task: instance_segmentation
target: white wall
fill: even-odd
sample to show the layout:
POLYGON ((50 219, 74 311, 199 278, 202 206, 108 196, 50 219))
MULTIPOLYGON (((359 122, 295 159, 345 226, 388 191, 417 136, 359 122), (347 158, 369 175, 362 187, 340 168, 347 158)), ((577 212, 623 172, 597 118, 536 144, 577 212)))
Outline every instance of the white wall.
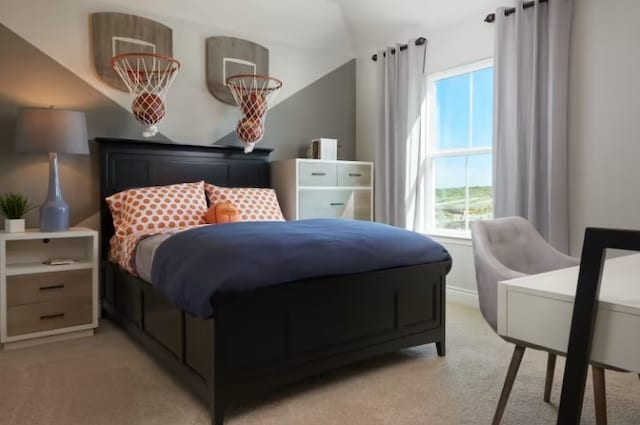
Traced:
POLYGON ((570 160, 569 174, 570 228, 571 250, 574 255, 580 254, 585 226, 618 227, 640 229, 640 195, 636 186, 640 179, 640 81, 638 74, 640 63, 640 3, 636 0, 581 0, 576 2, 572 40, 570 84, 569 156, 570 160))
MULTIPOLYGON (((473 19, 432 34, 424 34, 428 40, 427 51, 427 73, 430 74, 476 62, 492 57, 494 49, 494 34, 493 26, 483 22, 483 16, 479 15, 473 19)), ((359 160, 374 161, 374 143, 378 119, 376 107, 376 63, 371 61, 371 51, 367 56, 357 57, 356 110, 356 155, 359 160)), ((452 270, 448 277, 449 292, 469 300, 477 292, 470 241, 442 238, 437 238, 450 252, 454 260, 452 270)))
MULTIPOLYGON (((89 13, 101 11, 109 11, 135 14, 161 22, 173 29, 174 54, 183 64, 180 72, 168 94, 168 115, 159 128, 166 136, 180 143, 209 144, 233 130, 239 113, 237 109, 216 100, 207 90, 205 79, 205 39, 210 36, 221 35, 244 38, 245 34, 224 29, 235 26, 228 15, 222 13, 213 15, 217 18, 206 25, 200 23, 153 14, 153 4, 148 2, 126 5, 122 1, 86 0, 11 0, 0 2, 0 22, 21 36, 73 72, 92 86, 128 109, 132 101, 127 94, 111 88, 101 81, 94 70, 90 52, 89 13)), ((270 73, 282 79, 286 84, 276 100, 281 101, 330 72, 353 57, 349 41, 336 42, 329 48, 308 48, 271 41, 268 36, 258 37, 248 35, 246 37, 267 47, 270 51, 270 73)))

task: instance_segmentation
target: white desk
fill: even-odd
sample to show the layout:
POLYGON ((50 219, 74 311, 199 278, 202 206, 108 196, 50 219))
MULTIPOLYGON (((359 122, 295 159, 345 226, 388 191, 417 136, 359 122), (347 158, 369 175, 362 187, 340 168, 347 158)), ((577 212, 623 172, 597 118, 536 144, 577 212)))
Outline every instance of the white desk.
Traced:
MULTIPOLYGON (((506 337, 553 350, 562 353, 566 353, 569 338, 575 293, 579 271, 578 266, 561 270, 499 282, 498 287, 498 333, 506 337)), ((608 260, 604 268, 591 359, 596 362, 640 373, 640 253, 608 260)))

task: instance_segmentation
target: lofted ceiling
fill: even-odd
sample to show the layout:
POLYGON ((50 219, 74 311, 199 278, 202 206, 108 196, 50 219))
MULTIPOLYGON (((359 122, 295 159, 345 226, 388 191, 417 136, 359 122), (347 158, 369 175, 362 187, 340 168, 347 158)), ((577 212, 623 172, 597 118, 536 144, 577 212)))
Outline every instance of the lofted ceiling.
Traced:
MULTIPOLYGON (((484 15, 503 5, 512 5, 515 0, 228 0, 224 1, 200 0, 136 0, 135 6, 160 14, 227 29, 231 31, 298 47, 322 49, 331 47, 338 43, 346 44, 354 54, 359 54, 365 50, 380 47, 393 42, 422 35, 428 35, 445 27, 458 24, 471 19, 482 19, 484 15)), ((132 5, 131 0, 111 0, 124 5, 132 5)))
POLYGON ((352 44, 360 55, 363 50, 368 50, 380 48, 390 43, 399 42, 419 36, 428 36, 447 27, 454 26, 475 19, 482 21, 486 15, 501 6, 513 6, 515 0, 360 0, 329 0, 340 4, 352 44))

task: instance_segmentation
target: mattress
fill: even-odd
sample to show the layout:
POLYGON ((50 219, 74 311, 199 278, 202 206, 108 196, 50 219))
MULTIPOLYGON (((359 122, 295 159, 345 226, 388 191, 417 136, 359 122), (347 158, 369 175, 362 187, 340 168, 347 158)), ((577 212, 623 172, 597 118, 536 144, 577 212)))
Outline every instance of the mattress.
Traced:
POLYGON ((139 277, 147 282, 151 282, 151 273, 154 256, 159 245, 173 235, 175 233, 168 233, 164 234, 151 236, 141 240, 138 244, 135 254, 135 267, 139 277))

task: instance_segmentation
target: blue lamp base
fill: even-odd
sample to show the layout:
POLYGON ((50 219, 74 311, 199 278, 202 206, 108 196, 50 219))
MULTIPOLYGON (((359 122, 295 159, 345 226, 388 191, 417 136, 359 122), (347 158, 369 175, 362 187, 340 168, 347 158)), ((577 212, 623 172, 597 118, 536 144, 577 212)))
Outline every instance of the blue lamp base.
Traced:
POLYGON ((62 195, 58 175, 57 153, 49 153, 50 162, 49 179, 49 185, 47 199, 40 209, 40 231, 47 232, 52 232, 65 231, 69 229, 69 207, 62 195))

